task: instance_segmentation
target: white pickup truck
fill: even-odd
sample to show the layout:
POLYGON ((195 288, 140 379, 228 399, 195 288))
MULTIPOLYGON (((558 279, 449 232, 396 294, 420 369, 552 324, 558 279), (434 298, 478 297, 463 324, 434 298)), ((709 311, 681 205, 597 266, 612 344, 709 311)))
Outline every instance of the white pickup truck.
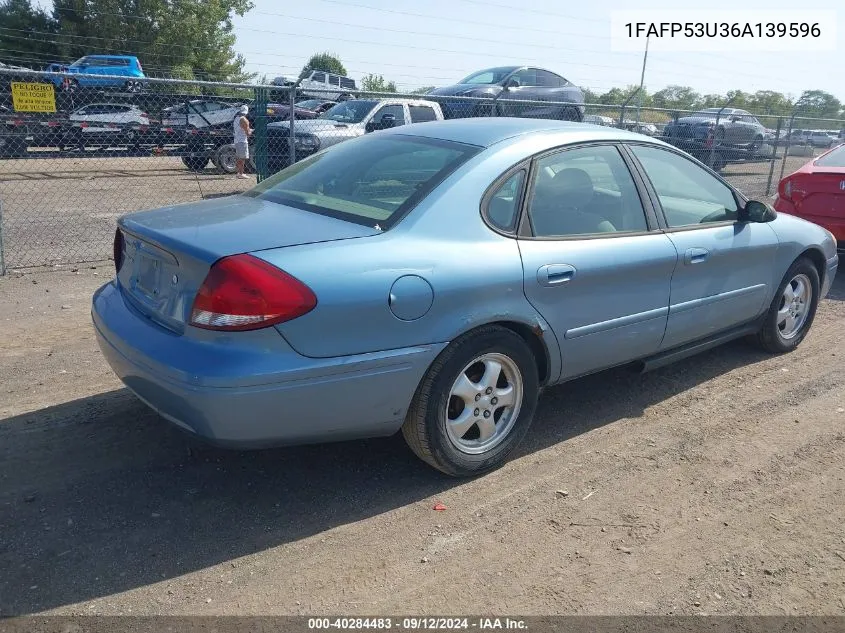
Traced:
MULTIPOLYGON (((392 99, 352 99, 338 103, 315 119, 296 120, 294 124, 295 162, 320 150, 348 139, 358 137, 377 130, 428 121, 443 120, 444 116, 439 104, 432 101, 396 98, 392 99)), ((269 171, 273 173, 290 165, 290 121, 267 124, 267 149, 269 171)))

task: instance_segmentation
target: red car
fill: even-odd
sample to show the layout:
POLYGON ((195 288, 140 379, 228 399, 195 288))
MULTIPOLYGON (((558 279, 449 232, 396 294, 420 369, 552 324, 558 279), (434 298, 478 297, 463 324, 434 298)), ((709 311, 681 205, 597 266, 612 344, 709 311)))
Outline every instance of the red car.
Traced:
POLYGON ((794 215, 815 223, 829 230, 837 239, 840 251, 845 249, 845 143, 810 161, 795 172, 786 177, 779 183, 777 195, 774 206, 778 212, 794 215))

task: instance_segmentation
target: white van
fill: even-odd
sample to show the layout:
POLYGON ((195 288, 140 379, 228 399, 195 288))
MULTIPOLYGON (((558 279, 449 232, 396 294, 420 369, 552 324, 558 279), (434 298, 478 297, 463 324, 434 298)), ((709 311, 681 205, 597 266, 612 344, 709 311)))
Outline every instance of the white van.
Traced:
MULTIPOLYGON (((302 94, 316 98, 335 100, 351 96, 350 92, 357 90, 356 82, 351 78, 322 71, 316 70, 311 72, 299 83, 299 90, 302 94)), ((283 76, 273 79, 272 85, 290 86, 295 84, 296 79, 283 76)))

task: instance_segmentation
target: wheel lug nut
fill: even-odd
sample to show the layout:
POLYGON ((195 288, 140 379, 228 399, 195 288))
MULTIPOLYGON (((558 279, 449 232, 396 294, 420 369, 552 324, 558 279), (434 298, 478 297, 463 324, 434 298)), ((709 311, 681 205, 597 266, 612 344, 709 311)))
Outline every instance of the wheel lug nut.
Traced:
POLYGON ((493 397, 491 400, 491 404, 494 405, 496 405, 498 401, 496 397, 493 397))
POLYGON ((490 387, 488 387, 485 391, 486 394, 488 394, 492 393, 492 388, 490 387))
POLYGON ((479 416, 480 411, 477 407, 474 411, 474 416, 479 416))
POLYGON ((475 397, 475 401, 479 401, 481 397, 481 394, 476 394, 475 397))
POLYGON ((489 418, 491 414, 490 415, 490 411, 484 411, 483 416, 485 418, 489 418))

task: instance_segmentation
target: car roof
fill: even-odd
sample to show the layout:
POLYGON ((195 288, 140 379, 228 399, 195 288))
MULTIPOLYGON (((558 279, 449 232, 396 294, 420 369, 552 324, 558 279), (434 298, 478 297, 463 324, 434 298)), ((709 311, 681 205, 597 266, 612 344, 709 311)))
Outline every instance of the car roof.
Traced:
POLYGON ((135 56, 121 55, 99 54, 92 54, 83 56, 87 58, 102 59, 135 59, 135 56))
POLYGON ((567 137, 564 142, 570 143, 597 140, 640 140, 647 139, 651 142, 659 142, 639 134, 611 127, 564 121, 510 117, 481 117, 477 118, 455 119, 417 123, 410 126, 401 126, 380 132, 380 134, 402 134, 449 140, 476 146, 487 147, 508 139, 529 134, 563 134, 567 137))

